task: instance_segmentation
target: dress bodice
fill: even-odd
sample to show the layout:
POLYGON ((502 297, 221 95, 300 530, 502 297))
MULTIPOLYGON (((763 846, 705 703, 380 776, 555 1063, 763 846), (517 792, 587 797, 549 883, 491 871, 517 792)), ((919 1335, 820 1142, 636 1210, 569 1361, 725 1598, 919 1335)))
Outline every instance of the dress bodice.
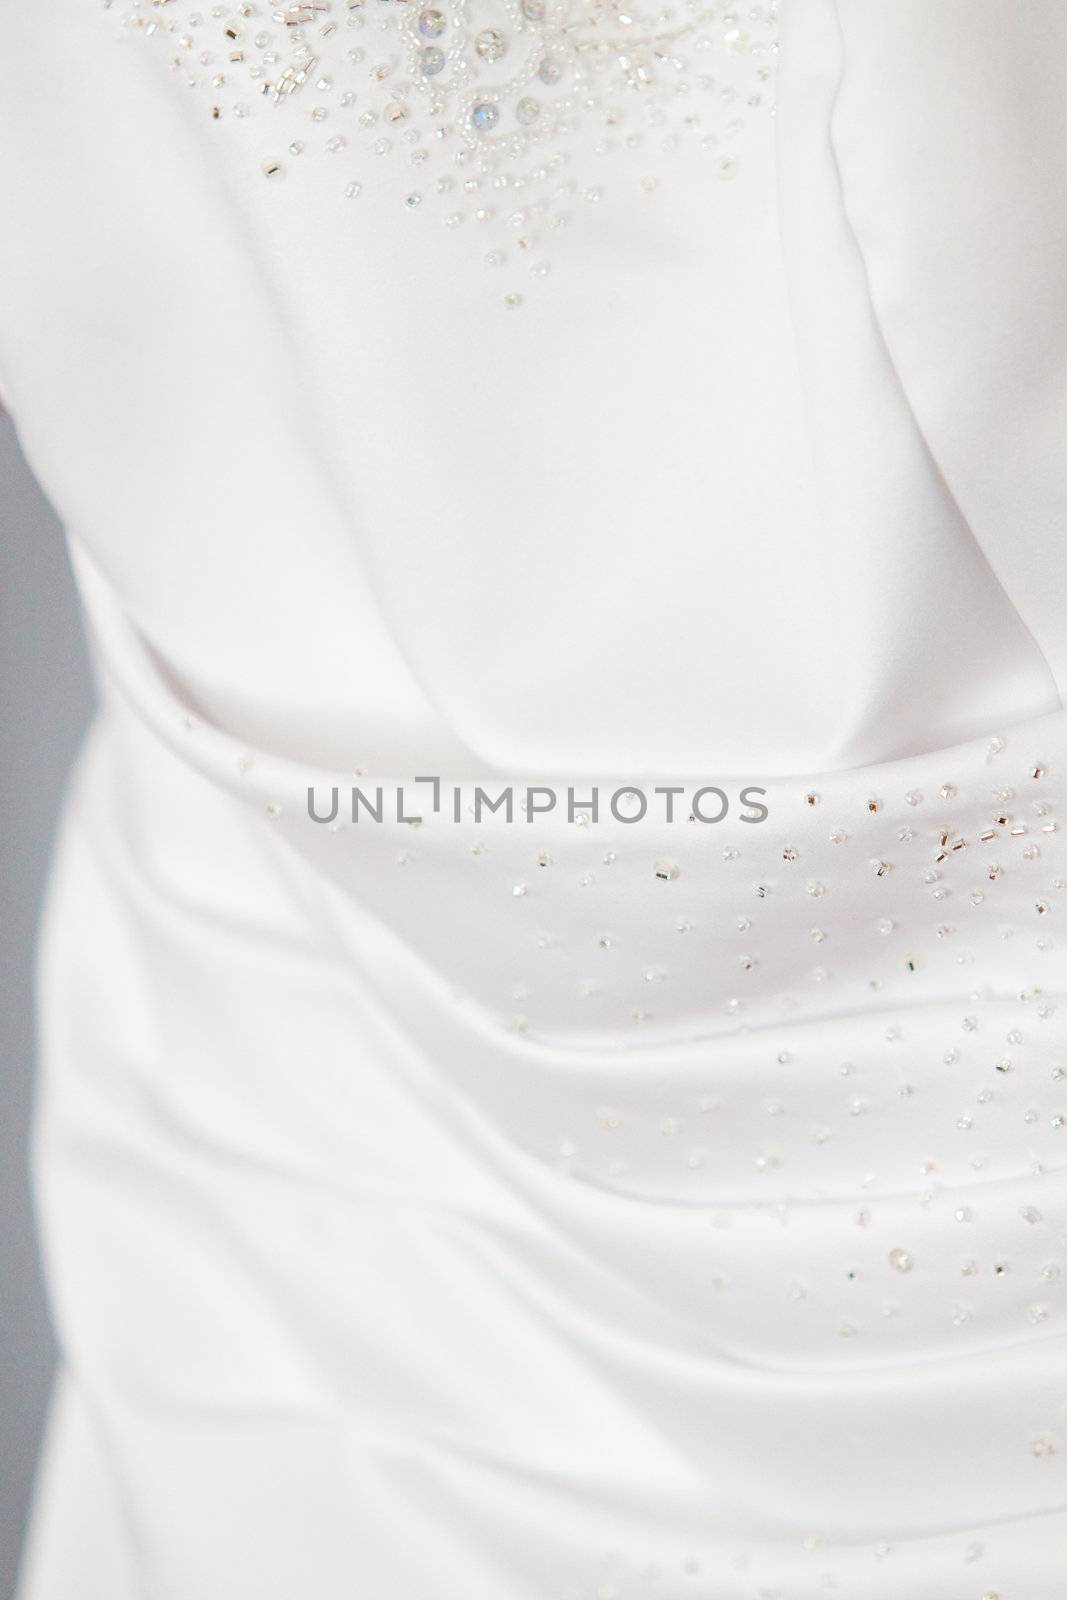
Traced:
MULTIPOLYGON (((954 41, 952 5, 911 28, 903 12, 814 2, 789 8, 678 5, 649 12, 544 2, 419 9, 403 0, 271 9, 125 0, 103 10, 59 8, 13 27, 17 80, 50 88, 6 107, 21 156, 5 173, 11 318, 0 332, 0 369, 38 474, 154 649, 203 712, 236 735, 306 761, 384 769, 437 760, 455 771, 800 772, 852 766, 947 745, 1058 707, 1064 651, 1055 544, 1059 467, 1055 340, 1045 342, 1059 241, 1020 141, 1001 140, 976 178, 967 156, 987 61, 1059 159, 1037 69, 968 15, 969 52, 945 89, 934 40, 954 41), (1011 347, 1044 366, 1047 416, 1021 434, 981 397, 1007 392, 1011 347), (994 252, 949 223, 946 192, 999 231, 994 252), (959 117, 943 138, 948 92, 959 117)), ((1053 60, 1057 22, 1041 16, 1041 62, 1053 60)))

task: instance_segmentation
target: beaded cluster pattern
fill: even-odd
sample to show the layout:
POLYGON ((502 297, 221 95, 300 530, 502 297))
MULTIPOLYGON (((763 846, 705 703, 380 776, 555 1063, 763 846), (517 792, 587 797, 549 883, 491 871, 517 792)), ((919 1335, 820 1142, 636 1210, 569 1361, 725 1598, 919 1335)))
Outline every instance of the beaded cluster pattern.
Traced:
POLYGON ((397 204, 452 229, 466 225, 475 238, 474 258, 488 269, 509 269, 505 305, 521 305, 524 287, 550 271, 552 243, 576 216, 605 197, 613 183, 654 194, 671 154, 689 146, 706 165, 709 187, 738 175, 749 120, 772 115, 777 3, 740 7, 719 0, 629 5, 626 0, 379 0, 303 0, 276 8, 259 0, 202 7, 187 0, 110 0, 125 26, 161 42, 175 71, 202 97, 205 116, 219 122, 256 115, 262 119, 261 172, 274 182, 296 177, 308 158, 324 155, 336 162, 338 198, 356 201, 386 161, 397 204))

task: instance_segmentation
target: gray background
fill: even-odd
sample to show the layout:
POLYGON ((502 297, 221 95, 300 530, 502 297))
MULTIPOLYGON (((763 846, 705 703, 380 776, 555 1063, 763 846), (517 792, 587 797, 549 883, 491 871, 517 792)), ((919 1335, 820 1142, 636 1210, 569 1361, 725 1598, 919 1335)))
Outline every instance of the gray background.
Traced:
POLYGON ((30 1201, 27 1150, 33 1086, 33 947, 44 877, 64 781, 89 714, 92 691, 61 528, 20 456, 10 419, 0 414, 0 909, 0 1068, 4 1077, 0 1114, 0 1597, 12 1597, 54 1360, 54 1347, 41 1283, 30 1201))

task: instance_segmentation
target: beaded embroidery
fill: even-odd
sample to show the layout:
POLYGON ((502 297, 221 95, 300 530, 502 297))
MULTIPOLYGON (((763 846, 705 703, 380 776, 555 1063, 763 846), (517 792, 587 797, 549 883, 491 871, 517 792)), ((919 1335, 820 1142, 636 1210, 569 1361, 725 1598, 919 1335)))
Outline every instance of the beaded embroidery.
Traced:
MULTIPOLYGON (((682 0, 681 5, 629 6, 625 0, 345 0, 305 0, 276 7, 251 1, 202 9, 186 0, 126 0, 125 25, 168 41, 175 70, 205 96, 212 120, 267 113, 261 171, 272 180, 283 179, 305 154, 322 152, 338 159, 338 195, 356 199, 371 160, 387 157, 397 166, 397 203, 453 228, 473 221, 478 238, 477 258, 489 267, 517 266, 537 279, 549 271, 544 241, 569 222, 570 206, 594 204, 606 191, 587 176, 620 150, 649 154, 637 182, 648 194, 656 190, 658 159, 692 141, 708 158, 709 180, 734 178, 747 115, 772 113, 770 91, 777 40, 777 1, 741 9, 722 0, 682 0)), ((511 291, 503 302, 513 308, 523 297, 511 291)))

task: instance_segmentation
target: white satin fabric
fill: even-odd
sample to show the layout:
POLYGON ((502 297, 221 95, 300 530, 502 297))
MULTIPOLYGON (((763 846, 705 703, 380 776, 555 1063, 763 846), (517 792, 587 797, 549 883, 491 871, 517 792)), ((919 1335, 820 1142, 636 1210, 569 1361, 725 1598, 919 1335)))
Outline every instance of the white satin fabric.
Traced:
POLYGON ((957 1, 787 0, 773 122, 752 118, 737 180, 712 192, 703 166, 682 152, 651 206, 625 153, 614 197, 568 236, 544 296, 502 313, 452 232, 418 232, 386 177, 342 208, 325 160, 279 188, 263 181, 263 120, 209 121, 178 73, 109 14, 65 2, 8 18, 0 371, 28 453, 67 523, 101 682, 101 710, 71 790, 49 908, 42 975, 43 1072, 37 1157, 44 1239, 64 1362, 25 1579, 24 1600, 291 1600, 291 1595, 611 1600, 857 1595, 925 1600, 1062 1600, 1067 1542, 1066 1041, 1062 1011, 1067 557, 1062 546, 1066 224, 1054 201, 1063 164, 1067 16, 1029 0, 1013 10, 957 1), (569 824, 562 816, 324 827, 306 817, 306 786, 346 787, 438 771, 459 784, 652 780, 766 789, 766 822, 569 824))

